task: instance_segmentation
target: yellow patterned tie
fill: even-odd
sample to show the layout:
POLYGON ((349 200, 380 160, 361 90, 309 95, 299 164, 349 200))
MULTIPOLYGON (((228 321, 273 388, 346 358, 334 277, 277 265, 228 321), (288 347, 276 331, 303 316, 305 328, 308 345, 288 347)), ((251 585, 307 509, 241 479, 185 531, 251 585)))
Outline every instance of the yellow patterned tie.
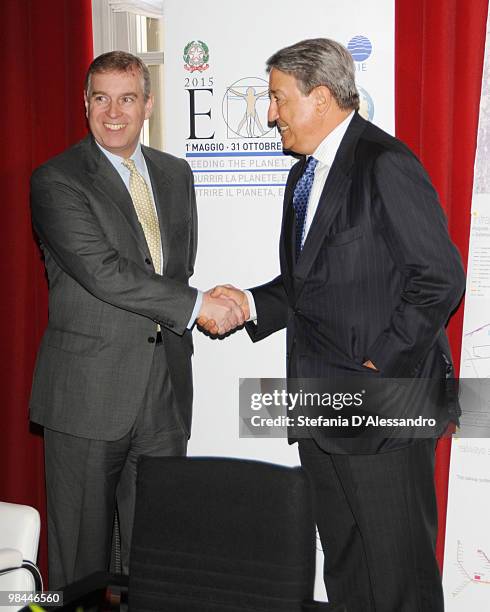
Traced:
POLYGON ((124 159, 122 164, 130 170, 130 192, 136 213, 143 230, 152 259, 156 274, 161 274, 161 237, 157 215, 153 203, 149 187, 143 176, 137 170, 134 160, 130 159, 124 159))

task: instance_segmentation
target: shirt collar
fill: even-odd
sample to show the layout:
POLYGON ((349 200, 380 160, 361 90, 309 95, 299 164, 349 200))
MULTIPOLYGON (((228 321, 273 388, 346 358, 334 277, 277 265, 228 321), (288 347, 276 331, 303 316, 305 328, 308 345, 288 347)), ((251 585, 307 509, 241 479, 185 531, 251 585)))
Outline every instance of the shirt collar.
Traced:
POLYGON ((354 110, 350 114, 327 135, 318 146, 312 155, 318 160, 320 164, 332 166, 335 157, 338 149, 348 127, 354 115, 354 110))
MULTIPOLYGON (((133 154, 129 157, 134 161, 137 169, 140 173, 144 173, 145 167, 144 157, 142 151, 141 145, 139 142, 133 154)), ((106 156, 113 165, 117 168, 121 167, 123 162, 124 158, 112 153, 103 147, 96 141, 96 143, 99 148, 106 156)))

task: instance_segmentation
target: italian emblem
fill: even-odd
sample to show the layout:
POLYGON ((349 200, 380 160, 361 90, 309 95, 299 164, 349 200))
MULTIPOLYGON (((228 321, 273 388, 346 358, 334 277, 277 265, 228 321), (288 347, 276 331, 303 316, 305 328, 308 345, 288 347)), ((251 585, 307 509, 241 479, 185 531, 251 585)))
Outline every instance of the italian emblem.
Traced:
POLYGON ((208 68, 209 68, 208 59, 209 61, 209 48, 203 41, 195 40, 190 42, 185 46, 184 51, 183 58, 185 62, 185 69, 191 73, 197 71, 202 72, 208 68))

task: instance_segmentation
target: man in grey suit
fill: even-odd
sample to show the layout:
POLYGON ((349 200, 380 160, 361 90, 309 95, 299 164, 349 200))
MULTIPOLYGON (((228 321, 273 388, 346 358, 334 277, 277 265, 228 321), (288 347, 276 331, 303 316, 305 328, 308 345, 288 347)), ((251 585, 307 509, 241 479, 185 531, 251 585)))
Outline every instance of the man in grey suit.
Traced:
MULTIPOLYGON (((413 379, 418 383, 430 382, 437 406, 439 433, 458 416, 457 400, 450 397, 451 356, 444 327, 464 290, 464 273, 459 254, 449 238, 445 217, 425 170, 405 145, 358 115, 359 101, 352 58, 344 46, 327 39, 312 39, 281 49, 268 60, 270 103, 268 120, 279 128, 284 148, 301 157, 291 169, 285 191, 280 248, 281 275, 269 282, 246 293, 229 286, 217 287, 214 296, 230 295, 246 310, 248 332, 255 342, 280 329, 287 328, 287 372, 289 378, 335 380, 341 377, 367 376, 370 381, 397 378, 413 379)), ((325 582, 330 602, 346 603, 349 612, 441 612, 443 608, 442 586, 435 556, 437 514, 433 478, 435 439, 385 437, 363 441, 334 438, 327 427, 311 427, 299 444, 301 463, 311 476, 315 494, 316 518, 325 554, 325 582)), ((210 321, 203 323, 209 331, 219 333, 210 321)), ((423 411, 421 403, 412 408, 423 411)))
POLYGON ((184 160, 138 144, 141 129, 153 106, 148 68, 137 57, 118 51, 98 56, 88 69, 85 91, 85 106, 91 135, 34 171, 32 178, 32 219, 44 254, 49 284, 49 322, 38 353, 30 404, 30 419, 44 426, 45 445, 50 585, 58 588, 95 570, 108 569, 116 493, 122 477, 124 486, 119 504, 123 566, 126 570, 133 512, 136 459, 140 454, 185 455, 191 427, 192 383, 191 358, 193 351, 191 328, 197 315, 218 320, 222 333, 243 321, 242 312, 232 300, 214 298, 189 286, 196 254, 197 230, 195 197, 191 170, 184 160))

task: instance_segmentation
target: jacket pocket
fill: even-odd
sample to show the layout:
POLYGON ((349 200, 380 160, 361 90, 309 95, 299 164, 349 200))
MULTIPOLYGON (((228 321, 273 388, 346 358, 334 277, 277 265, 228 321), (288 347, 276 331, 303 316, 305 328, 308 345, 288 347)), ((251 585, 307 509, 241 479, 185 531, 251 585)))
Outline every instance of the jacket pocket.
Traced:
POLYGON ((362 236, 362 230, 360 226, 356 226, 348 229, 342 232, 337 233, 331 236, 326 239, 327 246, 331 247, 336 246, 340 246, 354 241, 358 239, 362 236))
POLYGON ((102 342, 102 338, 81 333, 69 330, 65 330, 48 327, 45 334, 44 343, 53 348, 56 348, 69 353, 88 356, 95 355, 99 352, 102 342))

